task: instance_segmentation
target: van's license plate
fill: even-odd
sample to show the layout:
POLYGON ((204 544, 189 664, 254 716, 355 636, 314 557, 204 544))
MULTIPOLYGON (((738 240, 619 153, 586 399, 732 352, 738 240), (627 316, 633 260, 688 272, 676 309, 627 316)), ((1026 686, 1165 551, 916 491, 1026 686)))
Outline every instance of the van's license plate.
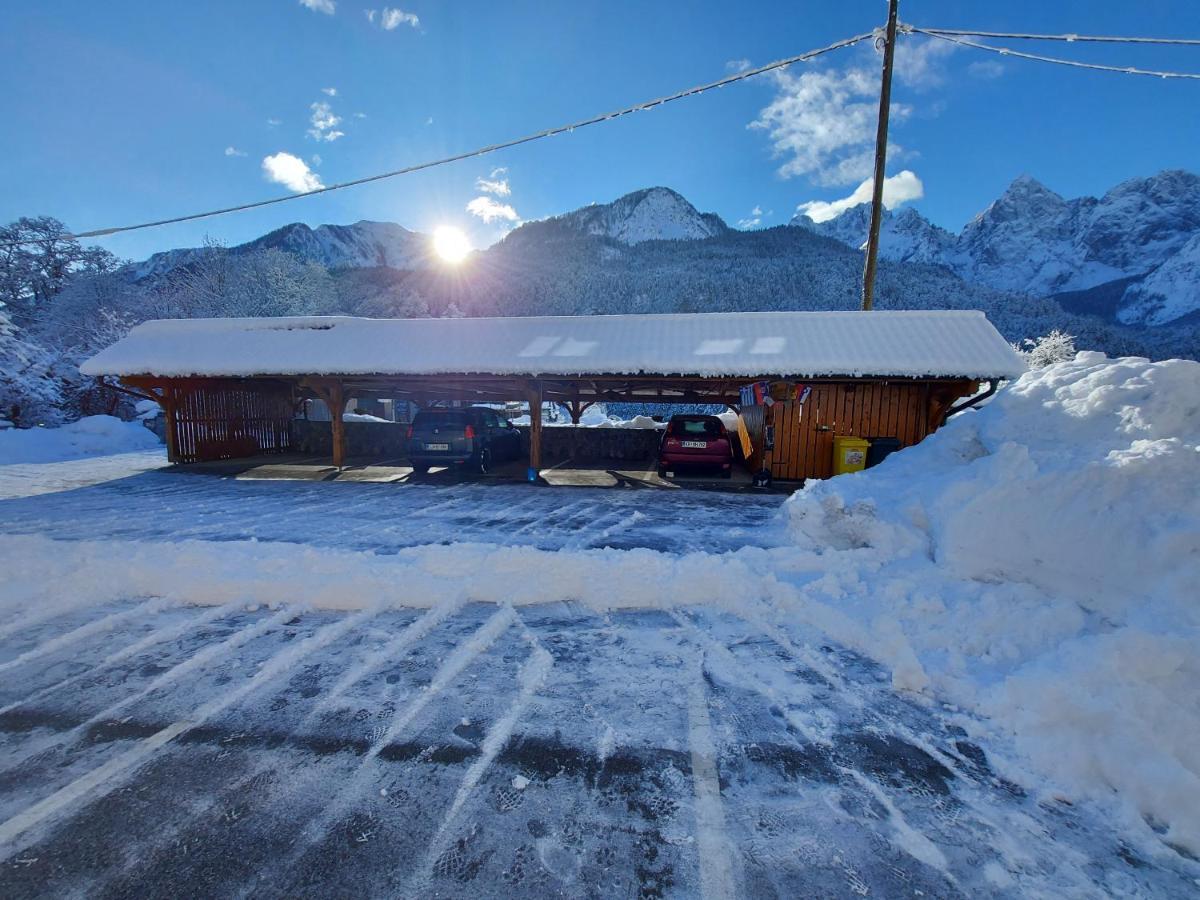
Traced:
POLYGON ((424 449, 428 451, 447 451, 451 448, 448 443, 424 443, 424 449))
POLYGON ((706 449, 708 445, 706 441, 688 441, 686 440, 681 442, 682 447, 687 448, 706 449))

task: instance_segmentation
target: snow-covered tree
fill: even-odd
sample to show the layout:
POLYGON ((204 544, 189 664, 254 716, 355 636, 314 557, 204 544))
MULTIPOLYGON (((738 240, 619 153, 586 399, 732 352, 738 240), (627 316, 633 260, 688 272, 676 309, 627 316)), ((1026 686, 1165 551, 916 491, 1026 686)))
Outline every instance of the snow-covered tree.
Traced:
POLYGON ((74 278, 111 272, 121 264, 109 251, 93 246, 87 248, 71 237, 63 223, 52 217, 24 217, 6 226, 0 226, 0 277, 0 301, 17 324, 23 326, 30 324, 50 302, 74 278))
POLYGON ((22 338, 8 313, 0 308, 0 419, 21 427, 39 424, 55 424, 60 421, 59 392, 53 369, 54 358, 42 348, 22 338))
POLYGON ((1055 363, 1074 359, 1076 354, 1075 337, 1057 328, 1037 339, 1026 339, 1022 351, 1031 369, 1039 369, 1055 363))

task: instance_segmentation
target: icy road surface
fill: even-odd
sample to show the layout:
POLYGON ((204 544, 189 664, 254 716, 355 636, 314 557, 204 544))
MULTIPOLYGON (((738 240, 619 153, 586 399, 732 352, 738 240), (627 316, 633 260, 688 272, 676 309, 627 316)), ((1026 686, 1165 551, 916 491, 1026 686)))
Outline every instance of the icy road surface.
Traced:
MULTIPOLYGON (((987 750, 967 739, 960 713, 894 692, 887 671, 817 634, 698 607, 603 614, 567 602, 523 607, 446 603, 429 608, 330 612, 297 608, 191 607, 135 595, 101 607, 65 607, 56 615, 0 601, 0 896, 774 897, 1189 896, 1198 888, 1186 868, 1153 862, 1125 844, 1092 809, 1031 795, 997 773, 987 750)), ((59 472, 56 492, 0 501, 0 530, 73 540, 103 536, 146 543, 241 538, 387 551, 421 543, 466 540, 556 548, 648 547, 672 554, 783 542, 769 520, 782 498, 674 492, 240 482, 151 472, 95 483, 59 472)))

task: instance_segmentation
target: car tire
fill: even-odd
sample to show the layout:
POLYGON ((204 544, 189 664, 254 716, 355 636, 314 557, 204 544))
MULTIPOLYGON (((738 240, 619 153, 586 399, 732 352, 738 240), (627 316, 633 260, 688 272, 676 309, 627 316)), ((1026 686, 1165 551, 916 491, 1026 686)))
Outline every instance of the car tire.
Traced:
POLYGON ((430 467, 428 464, 414 463, 412 466, 413 474, 422 476, 428 474, 430 467))
POLYGON ((659 466, 657 470, 658 477, 666 479, 667 474, 667 467, 659 466))
POLYGON ((478 473, 485 475, 490 473, 492 461, 490 449, 485 448, 480 451, 478 466, 478 473))
POLYGON ((732 470, 723 470, 721 477, 727 480, 731 479, 732 475, 732 470))

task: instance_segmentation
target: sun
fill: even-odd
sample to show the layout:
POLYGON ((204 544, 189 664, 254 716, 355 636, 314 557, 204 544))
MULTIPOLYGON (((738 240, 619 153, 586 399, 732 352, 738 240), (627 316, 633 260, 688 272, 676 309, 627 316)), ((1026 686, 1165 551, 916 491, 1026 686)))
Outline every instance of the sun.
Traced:
POLYGON ((469 240, 463 231, 453 226, 441 226, 436 228, 433 234, 433 246, 436 253, 443 261, 452 264, 457 264, 463 261, 472 249, 469 240))

